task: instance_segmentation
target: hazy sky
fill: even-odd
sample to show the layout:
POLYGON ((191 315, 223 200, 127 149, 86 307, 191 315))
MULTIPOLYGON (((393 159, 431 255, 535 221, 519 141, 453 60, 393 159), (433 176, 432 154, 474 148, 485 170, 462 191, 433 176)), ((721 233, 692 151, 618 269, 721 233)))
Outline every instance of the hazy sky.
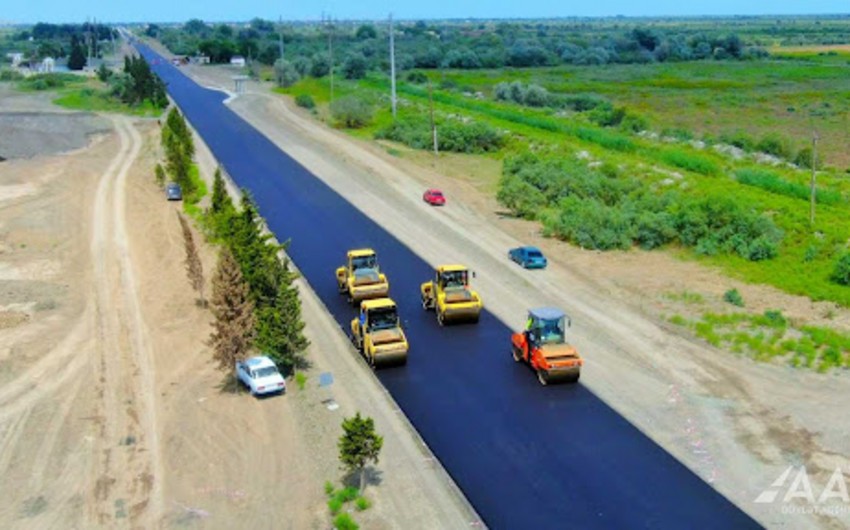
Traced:
POLYGON ((172 21, 181 22, 191 18, 200 18, 206 21, 242 21, 257 17, 276 19, 280 15, 286 19, 309 20, 320 18, 322 12, 329 12, 338 19, 368 19, 383 18, 392 10, 398 19, 441 18, 473 18, 598 16, 719 15, 850 13, 850 0, 697 0, 572 0, 491 0, 474 2, 453 0, 319 0, 313 1, 223 0, 136 0, 132 2, 117 0, 89 0, 82 2, 63 0, 4 0, 0 15, 0 22, 80 22, 91 16, 107 22, 149 21, 154 22, 172 21))

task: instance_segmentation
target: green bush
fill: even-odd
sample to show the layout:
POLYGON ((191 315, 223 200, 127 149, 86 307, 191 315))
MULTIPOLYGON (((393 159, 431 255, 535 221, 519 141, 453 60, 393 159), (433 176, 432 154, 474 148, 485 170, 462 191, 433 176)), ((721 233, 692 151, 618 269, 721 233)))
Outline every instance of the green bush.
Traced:
POLYGON ((331 515, 335 515, 339 513, 342 508, 344 503, 335 496, 328 500, 327 504, 331 515))
POLYGON ((649 128, 649 122, 645 117, 631 113, 627 113, 620 125, 620 128, 626 131, 637 133, 648 130, 649 128))
POLYGON ((343 513, 336 516, 334 520, 334 528, 337 530, 359 530, 359 525, 352 519, 350 515, 346 513, 343 513))
POLYGON ((21 80, 25 77, 21 73, 15 70, 4 68, 0 68, 0 82, 17 81, 21 80))
POLYGON ((673 148, 668 148, 661 152, 661 158, 664 162, 688 171, 708 176, 713 176, 718 175, 721 171, 719 166, 712 160, 702 155, 681 149, 673 148))
POLYGON ((342 70, 344 78, 354 80, 363 78, 366 74, 369 65, 367 60, 363 53, 358 52, 348 53, 343 63, 342 70))
POLYGON ((28 89, 41 91, 46 90, 64 88, 67 84, 81 81, 82 79, 73 74, 49 73, 37 74, 24 78, 20 83, 23 88, 28 89))
POLYGON ((355 505, 358 511, 364 511, 371 507, 372 503, 367 498, 360 496, 355 501, 355 505))
POLYGON ((692 132, 686 129, 680 128, 667 128, 661 131, 661 137, 674 138, 681 141, 688 141, 693 140, 694 136, 692 132))
POLYGON ((348 128, 361 128, 366 126, 371 122, 373 115, 373 109, 371 105, 362 99, 352 96, 348 96, 335 100, 330 106, 331 113, 335 121, 341 126, 348 128))
POLYGON ((303 391, 305 389, 307 380, 307 376, 302 372, 298 372, 295 376, 295 380, 299 390, 303 391))
POLYGON ((335 493, 335 489, 333 485, 330 481, 326 481, 324 484, 324 490, 326 495, 331 496, 335 493))
POLYGON ((737 289, 732 289, 725 292, 723 297, 724 301, 729 303, 738 307, 744 307, 744 301, 741 295, 737 289))
POLYGON ((846 252, 840 256, 835 265, 832 273, 830 277, 831 281, 841 285, 847 286, 850 285, 850 252, 846 252))
POLYGON ((505 160, 496 198, 517 216, 542 221, 545 233, 588 248, 601 249, 627 249, 636 244, 645 249, 652 249, 677 241, 701 254, 735 253, 753 262, 777 256, 782 233, 769 218, 747 209, 729 197, 704 197, 695 199, 676 191, 669 191, 660 195, 653 193, 634 177, 620 176, 618 172, 605 173, 576 161, 556 158, 543 158, 528 153, 505 160))
POLYGON ((789 159, 792 157, 792 149, 787 139, 776 133, 768 133, 757 143, 756 148, 757 150, 780 158, 789 159))
POLYGON ((411 83, 418 84, 424 84, 428 82, 428 78, 427 75, 420 71, 410 71, 406 76, 406 80, 411 83))
MULTIPOLYGON (((794 159, 794 163, 799 167, 803 168, 812 169, 814 162, 815 164, 813 151, 811 147, 805 147, 797 153, 794 159)), ((822 164, 820 160, 817 161, 818 169, 820 169, 822 164)))
POLYGON ((300 81, 301 75, 292 62, 282 59, 277 59, 274 64, 274 80, 279 87, 289 87, 300 81))
POLYGON ((576 197, 568 197, 560 203, 558 213, 544 218, 544 229, 550 235, 570 241, 584 248, 603 250, 624 249, 630 248, 635 238, 634 227, 629 217, 620 208, 609 206, 592 199, 580 199, 576 197))
POLYGON ((615 107, 609 104, 605 104, 597 107, 590 111, 587 115, 591 122, 603 127, 614 127, 620 125, 626 117, 627 113, 625 107, 615 107))
POLYGON ((624 152, 630 152, 634 151, 636 147, 632 140, 621 134, 605 130, 586 127, 577 127, 574 132, 576 137, 589 142, 594 143, 608 149, 624 152))
POLYGON ((335 493, 335 497, 344 503, 354 501, 359 495, 359 489, 352 487, 347 487, 340 490, 335 493))
POLYGON ((316 105, 314 100, 310 94, 300 94, 295 97, 295 103, 300 107, 307 109, 314 109, 316 105))
MULTIPOLYGON (((464 122, 457 120, 447 119, 437 123, 438 135, 438 148, 442 151, 465 153, 477 153, 497 151, 504 145, 504 138, 502 134, 490 125, 482 122, 464 122)), ((424 149, 429 150, 433 148, 433 139, 429 121, 423 118, 398 119, 388 126, 376 132, 375 138, 396 141, 417 149, 424 149)))
POLYGON ((743 131, 738 130, 733 132, 724 132, 720 134, 719 139, 720 142, 731 145, 746 151, 753 151, 756 145, 755 141, 743 131))
POLYGON ((552 97, 552 105, 561 108, 570 109, 579 112, 589 111, 601 106, 610 105, 608 101, 600 97, 592 95, 583 95, 558 95, 552 97))

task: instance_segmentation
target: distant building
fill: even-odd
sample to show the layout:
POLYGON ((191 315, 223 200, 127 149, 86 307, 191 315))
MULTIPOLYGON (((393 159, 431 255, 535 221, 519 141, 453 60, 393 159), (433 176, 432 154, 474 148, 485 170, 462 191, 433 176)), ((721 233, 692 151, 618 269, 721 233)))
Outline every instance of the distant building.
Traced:
POLYGON ((19 66, 23 60, 24 54, 19 52, 12 52, 5 55, 11 62, 12 67, 15 68, 19 66))
POLYGON ((244 57, 240 56, 236 55, 238 56, 233 56, 230 61, 230 64, 233 66, 243 67, 246 66, 246 61, 244 57))
POLYGON ((55 70, 55 60, 51 57, 47 57, 43 59, 43 60, 40 66, 40 72, 45 73, 53 73, 55 70))
POLYGON ((202 65, 206 64, 210 64, 210 60, 209 56, 202 55, 198 55, 190 58, 190 61, 194 64, 198 64, 202 65))

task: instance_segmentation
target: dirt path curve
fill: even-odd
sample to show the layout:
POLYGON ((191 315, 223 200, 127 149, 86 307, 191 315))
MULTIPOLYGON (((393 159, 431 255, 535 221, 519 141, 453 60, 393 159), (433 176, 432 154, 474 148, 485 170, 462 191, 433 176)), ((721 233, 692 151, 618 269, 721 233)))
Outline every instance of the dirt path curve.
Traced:
POLYGON ((94 208, 92 251, 95 270, 98 336, 95 366, 99 401, 96 415, 102 419, 97 445, 99 458, 96 473, 94 506, 89 507, 97 524, 105 523, 112 517, 126 517, 145 526, 158 519, 162 509, 160 487, 162 474, 160 469, 158 436, 155 418, 153 362, 146 327, 140 311, 133 267, 128 248, 125 217, 127 175, 141 148, 141 137, 128 119, 115 117, 113 121, 121 140, 121 150, 99 181, 94 208), (116 441, 121 448, 115 449, 116 441))
POLYGON ((34 183, 37 203, 22 205, 23 213, 3 210, 7 227, 50 209, 61 219, 61 230, 45 225, 48 240, 61 241, 62 247, 50 246, 48 251, 60 264, 55 276, 70 285, 69 294, 58 301, 59 311, 18 330, 8 330, 2 337, 9 347, 0 388, 0 528, 33 528, 154 527, 162 512, 160 447, 155 415, 153 358, 147 329, 140 310, 136 276, 128 248, 128 236, 125 218, 127 177, 141 151, 142 139, 129 117, 110 117, 114 133, 77 153, 60 158, 31 162, 33 174, 41 174, 38 164, 58 165, 57 175, 34 183))

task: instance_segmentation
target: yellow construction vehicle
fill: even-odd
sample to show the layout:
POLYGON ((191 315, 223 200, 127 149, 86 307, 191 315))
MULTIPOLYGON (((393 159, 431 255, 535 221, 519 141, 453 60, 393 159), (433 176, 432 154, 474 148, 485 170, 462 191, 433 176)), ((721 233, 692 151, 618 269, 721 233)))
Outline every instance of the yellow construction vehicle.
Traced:
POLYGON ((440 326, 450 322, 457 322, 461 321, 478 322, 483 303, 477 292, 471 289, 469 285, 469 272, 467 268, 461 265, 442 265, 436 269, 435 279, 421 284, 421 295, 422 305, 425 310, 434 309, 440 326))
POLYGON ((358 303, 363 300, 387 297, 389 290, 389 285, 386 276, 380 272, 376 252, 371 249, 358 249, 348 251, 346 264, 336 270, 336 276, 339 292, 346 295, 349 303, 358 303))
POLYGON ((382 298, 361 301, 359 317, 351 321, 351 334, 353 343, 373 367, 402 364, 406 363, 409 346, 398 316, 396 304, 390 298, 382 298))

